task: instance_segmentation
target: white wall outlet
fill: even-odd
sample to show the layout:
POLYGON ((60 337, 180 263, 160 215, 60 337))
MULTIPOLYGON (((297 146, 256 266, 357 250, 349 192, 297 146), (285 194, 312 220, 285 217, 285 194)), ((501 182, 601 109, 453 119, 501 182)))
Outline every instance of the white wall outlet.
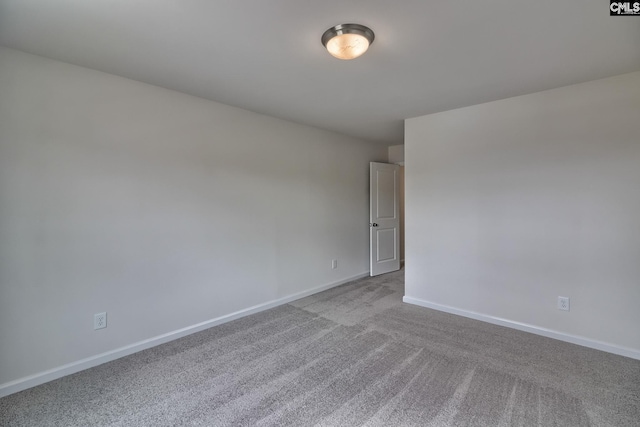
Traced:
POLYGON ((338 261, 335 259, 333 259, 331 264, 332 268, 333 269, 337 269, 338 265, 338 261))
POLYGON ((557 303, 557 307, 559 310, 570 311, 570 298, 568 297, 559 296, 558 299, 557 303))
POLYGON ((107 315, 106 311, 101 313, 96 313, 94 316, 94 330, 102 329, 107 327, 107 315))

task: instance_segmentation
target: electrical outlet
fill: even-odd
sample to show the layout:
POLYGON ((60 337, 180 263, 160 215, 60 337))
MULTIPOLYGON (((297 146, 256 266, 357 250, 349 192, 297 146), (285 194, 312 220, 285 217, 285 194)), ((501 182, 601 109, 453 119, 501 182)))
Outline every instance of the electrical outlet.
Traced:
POLYGON ((332 269, 337 269, 338 265, 338 261, 335 259, 333 260, 332 261, 332 269))
POLYGON ((569 297, 565 297, 559 296, 558 299, 557 303, 557 307, 559 310, 570 311, 570 299, 569 297))
POLYGON ((94 316, 94 330, 102 329, 107 327, 107 315, 106 311, 101 313, 96 313, 94 316))

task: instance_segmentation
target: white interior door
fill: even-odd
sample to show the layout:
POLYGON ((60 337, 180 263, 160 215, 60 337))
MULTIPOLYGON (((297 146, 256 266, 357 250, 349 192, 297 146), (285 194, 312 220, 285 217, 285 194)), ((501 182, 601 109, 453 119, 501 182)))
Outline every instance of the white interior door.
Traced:
POLYGON ((399 216, 399 176, 400 166, 391 164, 371 162, 370 167, 370 275, 374 276, 400 269, 399 236, 400 221, 399 216))

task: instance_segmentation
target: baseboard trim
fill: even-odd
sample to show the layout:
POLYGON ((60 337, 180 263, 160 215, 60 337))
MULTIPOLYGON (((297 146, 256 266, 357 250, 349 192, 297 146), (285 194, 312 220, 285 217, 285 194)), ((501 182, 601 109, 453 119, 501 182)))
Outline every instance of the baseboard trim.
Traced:
POLYGON ((620 346, 580 336, 573 335, 537 326, 475 312, 444 305, 407 296, 403 296, 403 302, 469 318, 493 324, 507 327, 579 345, 635 359, 640 360, 640 350, 620 346))
POLYGON ((368 271, 347 278, 260 304, 209 320, 116 349, 32 375, 8 382, 0 385, 0 397, 2 397, 69 375, 91 368, 164 343, 243 317, 276 307, 344 284, 362 278, 370 276, 368 271))

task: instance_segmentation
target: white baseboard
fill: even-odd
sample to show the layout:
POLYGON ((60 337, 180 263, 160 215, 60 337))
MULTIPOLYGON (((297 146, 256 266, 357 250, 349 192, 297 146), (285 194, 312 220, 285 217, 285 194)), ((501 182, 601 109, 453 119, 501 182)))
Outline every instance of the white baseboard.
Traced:
POLYGON ((403 296, 403 302, 457 315, 489 323, 507 327, 563 341, 607 352, 640 360, 640 350, 620 346, 580 336, 573 335, 537 326, 514 321, 449 306, 435 303, 411 297, 403 296))
POLYGON ((264 303, 260 304, 203 322, 164 334, 97 355, 12 381, 0 385, 0 398, 74 373, 153 347, 230 321, 282 305, 364 277, 369 277, 369 271, 344 279, 264 303))

